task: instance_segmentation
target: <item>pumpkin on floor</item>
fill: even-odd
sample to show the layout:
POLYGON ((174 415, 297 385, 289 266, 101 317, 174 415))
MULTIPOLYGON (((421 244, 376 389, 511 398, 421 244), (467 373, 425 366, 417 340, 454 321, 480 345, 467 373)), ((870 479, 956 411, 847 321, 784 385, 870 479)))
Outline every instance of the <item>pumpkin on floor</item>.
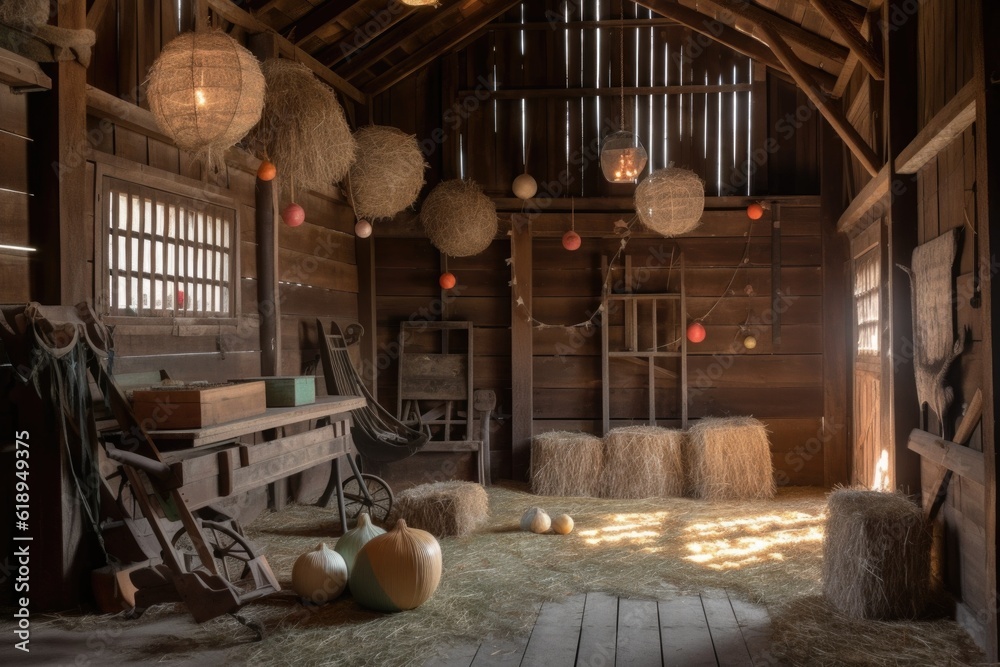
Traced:
POLYGON ((325 543, 321 543, 313 551, 302 554, 296 561, 292 570, 292 588, 300 597, 317 604, 322 604, 337 598, 345 589, 348 579, 348 570, 344 558, 337 552, 328 548, 325 543))
POLYGON ((442 556, 440 546, 434 536, 425 531, 407 527, 405 520, 400 519, 392 530, 371 540, 362 547, 355 560, 349 579, 351 591, 356 601, 363 606, 376 611, 393 612, 413 609, 421 605, 431 597, 439 585, 442 572, 442 556))
POLYGON ((385 530, 372 524, 368 512, 363 512, 358 517, 356 526, 344 534, 337 542, 334 549, 344 558, 349 574, 352 569, 358 553, 362 547, 377 536, 385 534, 385 530))

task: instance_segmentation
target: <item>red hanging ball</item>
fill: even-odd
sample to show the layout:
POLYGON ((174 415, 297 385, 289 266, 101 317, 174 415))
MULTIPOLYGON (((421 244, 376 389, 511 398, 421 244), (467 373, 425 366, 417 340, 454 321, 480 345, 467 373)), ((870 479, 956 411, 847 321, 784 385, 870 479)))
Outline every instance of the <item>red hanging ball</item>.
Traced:
POLYGON ((455 287, 457 280, 454 274, 450 272, 446 272, 441 274, 439 278, 439 284, 442 289, 449 290, 455 287))
POLYGON ((764 213, 764 209, 762 205, 755 202, 748 205, 747 210, 747 215, 749 219, 754 220, 758 220, 763 217, 764 213))
POLYGON ((285 224, 291 227, 297 227, 304 223, 305 219, 305 211, 301 206, 295 203, 291 203, 281 212, 281 217, 285 224))
POLYGON ((564 248, 569 251, 574 251, 580 248, 582 243, 581 237, 575 231, 571 230, 565 233, 562 238, 562 244, 564 248))
POLYGON ((706 339, 706 329, 700 321, 694 321, 687 327, 687 338, 692 343, 700 343, 706 339))

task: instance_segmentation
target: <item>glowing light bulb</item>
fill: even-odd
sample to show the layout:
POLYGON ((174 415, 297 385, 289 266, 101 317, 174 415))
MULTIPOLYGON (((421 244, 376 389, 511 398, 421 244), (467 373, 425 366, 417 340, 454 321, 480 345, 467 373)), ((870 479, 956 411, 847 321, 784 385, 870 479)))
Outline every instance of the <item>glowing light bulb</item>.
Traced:
POLYGON ((195 94, 196 102, 197 106, 202 107, 206 106, 207 102, 207 98, 205 92, 202 88, 195 88, 195 94))

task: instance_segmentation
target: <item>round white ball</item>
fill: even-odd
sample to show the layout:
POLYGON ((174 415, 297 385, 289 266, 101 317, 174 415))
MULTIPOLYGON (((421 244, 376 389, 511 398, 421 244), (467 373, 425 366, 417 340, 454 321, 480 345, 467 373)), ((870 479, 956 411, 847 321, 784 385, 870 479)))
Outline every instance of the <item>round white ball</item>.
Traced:
POLYGON ((525 200, 532 198, 537 192, 537 181, 530 175, 525 173, 516 177, 512 184, 512 189, 516 197, 525 200))

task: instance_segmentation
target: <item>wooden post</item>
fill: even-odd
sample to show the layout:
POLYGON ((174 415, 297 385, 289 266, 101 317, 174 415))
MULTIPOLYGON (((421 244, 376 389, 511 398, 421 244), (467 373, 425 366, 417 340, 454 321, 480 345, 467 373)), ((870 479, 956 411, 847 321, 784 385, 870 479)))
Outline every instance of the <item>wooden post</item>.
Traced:
POLYGON ((359 310, 359 320, 366 331, 360 342, 361 350, 361 378, 367 387, 373 398, 377 399, 378 388, 377 377, 377 353, 378 349, 377 338, 375 260, 375 239, 373 235, 365 239, 356 237, 355 243, 359 284, 358 304, 359 310))
MULTIPOLYGON (((896 487, 904 492, 917 493, 920 489, 920 458, 907 448, 910 430, 918 424, 918 405, 916 393, 912 346, 913 338, 910 285, 908 279, 895 265, 910 266, 917 241, 917 216, 918 194, 913 176, 898 176, 894 170, 893 160, 917 135, 917 70, 912 63, 913 53, 917 53, 917 21, 914 17, 897 26, 888 34, 887 67, 886 71, 890 190, 894 193, 889 210, 887 234, 886 291, 889 330, 887 354, 883 354, 883 383, 888 383, 888 412, 882 415, 889 421, 890 449, 894 458, 894 476, 896 487)), ((907 0, 889 0, 884 7, 885 17, 893 16, 892 10, 904 11, 907 0)))
POLYGON ((532 304, 532 243, 530 218, 522 215, 512 216, 511 253, 515 285, 512 289, 511 318, 512 416, 512 479, 526 481, 530 463, 530 452, 533 416, 533 327, 527 316, 532 304), (519 305, 520 300, 526 307, 519 305))
POLYGON ((261 375, 266 376, 277 375, 279 369, 280 339, 279 324, 280 318, 277 294, 277 238, 275 220, 275 196, 273 181, 264 181, 257 178, 255 191, 257 250, 257 290, 259 319, 259 334, 261 350, 261 375))
POLYGON ((996 277, 991 260, 1000 256, 1000 168, 989 168, 1000 160, 1000 91, 993 81, 994 73, 1000 70, 1000 44, 996 38, 995 27, 1000 19, 1000 9, 995 2, 977 2, 973 11, 975 17, 973 35, 974 80, 977 86, 976 145, 976 207, 981 269, 983 340, 982 367, 983 379, 982 389, 984 406, 982 428, 983 437, 986 565, 984 586, 988 605, 983 623, 986 639, 986 659, 995 662, 1000 656, 997 611, 1000 594, 997 585, 997 551, 998 545, 996 525, 997 507, 996 479, 997 431, 997 388, 1000 377, 999 348, 995 340, 997 321, 993 313, 1000 313, 1000 290, 994 291, 991 284, 996 277))
POLYGON ((780 204, 775 202, 772 206, 771 253, 771 262, 772 334, 772 343, 776 346, 780 345, 781 339, 781 316, 782 310, 781 279, 781 223, 780 204))

